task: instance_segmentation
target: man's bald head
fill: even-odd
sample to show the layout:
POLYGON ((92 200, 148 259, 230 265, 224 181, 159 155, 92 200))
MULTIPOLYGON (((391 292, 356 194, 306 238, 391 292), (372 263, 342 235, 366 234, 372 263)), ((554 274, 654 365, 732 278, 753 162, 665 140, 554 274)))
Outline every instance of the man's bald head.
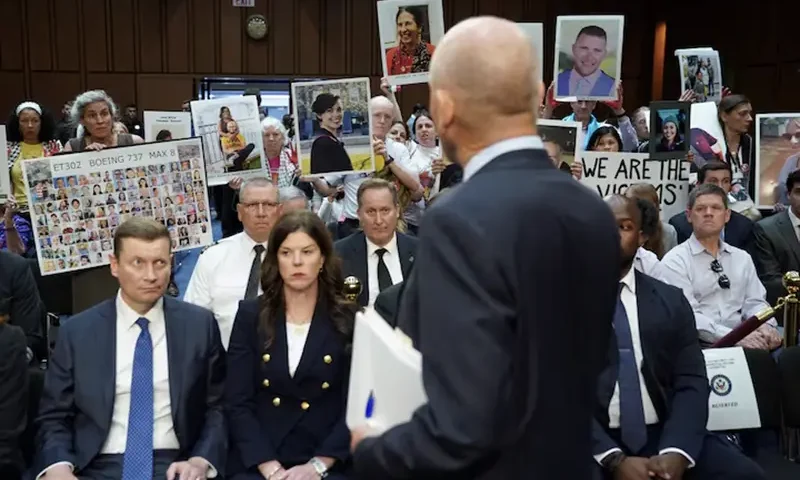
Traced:
MULTIPOLYGON (((536 56, 531 39, 513 22, 501 18, 484 16, 471 18, 461 22, 449 30, 437 47, 432 59, 430 71, 430 84, 433 96, 438 91, 444 91, 458 98, 458 103, 469 110, 458 116, 467 116, 471 113, 502 116, 508 115, 531 114, 535 116, 539 101, 539 88, 536 69, 536 56)), ((475 118, 474 121, 484 124, 487 118, 475 118)))

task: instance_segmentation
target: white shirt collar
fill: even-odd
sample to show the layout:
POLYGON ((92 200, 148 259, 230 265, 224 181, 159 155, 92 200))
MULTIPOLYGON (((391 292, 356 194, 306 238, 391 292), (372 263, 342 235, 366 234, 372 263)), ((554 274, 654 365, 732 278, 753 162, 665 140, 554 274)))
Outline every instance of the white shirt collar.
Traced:
MULTIPOLYGON (((257 242, 250 237, 247 233, 243 231, 241 240, 245 248, 248 253, 252 252, 257 242)), ((267 246, 267 242, 260 243, 266 250, 267 246)))
POLYGON ((369 257, 375 254, 376 250, 382 248, 386 249, 389 255, 398 255, 397 250, 397 236, 395 232, 388 244, 382 247, 381 247, 370 241, 368 237, 365 236, 366 241, 367 245, 367 253, 369 257))
POLYGON ((140 315, 127 304, 122 297, 120 289, 116 298, 117 324, 125 329, 131 328, 141 316, 145 318, 152 324, 164 322, 163 297, 159 299, 151 309, 143 315, 140 315))
POLYGON ((625 286, 626 286, 629 291, 635 295, 636 294, 635 279, 635 269, 632 264, 626 275, 621 278, 620 283, 625 286))
POLYGON ((796 234, 799 227, 800 229, 800 218, 797 217, 794 213, 791 208, 787 209, 790 221, 795 231, 796 234))
POLYGON ((474 155, 469 161, 464 168, 463 175, 463 181, 465 182, 478 171, 489 163, 494 159, 506 153, 519 150, 532 149, 544 149, 543 144, 539 136, 531 135, 512 138, 495 143, 474 155))
MULTIPOLYGON (((697 255, 705 251, 705 247, 700 243, 693 233, 687 241, 687 244, 692 255, 697 255)), ((731 249, 729 245, 725 242, 720 239, 720 252, 726 252, 731 253, 731 249)))

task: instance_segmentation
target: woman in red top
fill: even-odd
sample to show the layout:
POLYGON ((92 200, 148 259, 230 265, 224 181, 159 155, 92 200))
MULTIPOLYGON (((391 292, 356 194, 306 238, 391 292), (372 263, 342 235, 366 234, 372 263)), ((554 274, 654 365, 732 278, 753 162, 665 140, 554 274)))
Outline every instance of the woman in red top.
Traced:
POLYGON ((435 48, 433 45, 423 40, 423 26, 425 25, 424 10, 417 6, 404 6, 399 8, 396 17, 396 21, 398 40, 398 46, 388 49, 386 53, 386 62, 388 75, 396 75, 428 72, 431 58, 435 48))

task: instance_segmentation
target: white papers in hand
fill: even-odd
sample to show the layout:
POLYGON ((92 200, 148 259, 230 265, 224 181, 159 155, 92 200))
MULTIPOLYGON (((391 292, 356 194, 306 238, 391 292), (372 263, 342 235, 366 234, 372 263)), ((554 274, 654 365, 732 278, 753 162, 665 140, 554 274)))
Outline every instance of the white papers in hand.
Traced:
POLYGON ((380 433, 402 423, 409 421, 414 411, 427 402, 421 376, 422 357, 419 351, 415 350, 402 332, 393 330, 380 315, 370 307, 356 316, 346 421, 350 429, 366 425, 370 426, 376 433, 380 433), (371 395, 373 399, 372 417, 367 418, 367 404, 371 395))

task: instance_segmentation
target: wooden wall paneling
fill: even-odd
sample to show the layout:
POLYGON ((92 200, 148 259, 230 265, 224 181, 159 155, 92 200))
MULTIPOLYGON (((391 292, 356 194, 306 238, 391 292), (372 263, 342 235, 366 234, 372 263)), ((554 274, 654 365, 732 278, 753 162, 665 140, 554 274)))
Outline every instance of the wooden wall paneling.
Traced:
MULTIPOLYGON (((27 0, 24 2, 25 14, 25 35, 27 35, 27 42, 28 58, 31 70, 38 71, 47 71, 53 69, 51 41, 52 43, 52 19, 48 16, 49 10, 49 4, 48 0, 27 0)), ((19 17, 20 22, 23 17, 19 17)))
POLYGON ((137 77, 137 104, 140 111, 149 110, 177 111, 181 109, 181 105, 184 100, 194 97, 193 90, 193 77, 189 75, 175 75, 142 74, 137 77))
POLYGON ((132 0, 116 0, 110 3, 111 27, 111 32, 112 40, 111 44, 112 62, 112 70, 116 72, 136 72, 135 43, 137 39, 135 34, 134 23, 135 12, 132 0))
POLYGON ((90 89, 101 89, 110 95, 120 110, 128 104, 136 103, 136 95, 135 74, 127 73, 88 73, 87 80, 90 89))
POLYGON ((323 1, 321 24, 323 35, 322 39, 323 49, 321 70, 327 75, 344 76, 348 74, 347 63, 347 58, 350 54, 347 48, 347 30, 348 2, 344 0, 335 2, 323 1))
POLYGON ((193 47, 194 71, 199 72, 212 72, 216 71, 217 45, 217 37, 215 33, 215 29, 217 25, 215 14, 215 0, 190 0, 192 3, 191 7, 193 27, 193 33, 191 40, 193 47))
POLYGON ((509 3, 507 0, 502 2, 499 0, 475 0, 477 3, 476 11, 477 9, 479 15, 488 15, 502 17, 503 13, 502 3, 509 3))
POLYGON ((138 10, 137 14, 139 31, 138 35, 139 43, 138 53, 139 59, 139 71, 150 73, 155 72, 160 74, 163 70, 162 31, 162 12, 160 0, 138 0, 138 10))
POLYGON ((369 38, 372 43, 370 49, 370 55, 371 61, 370 63, 371 75, 381 77, 383 77, 383 61, 384 56, 379 36, 377 7, 374 1, 370 11, 369 22, 371 33, 369 38))
MULTIPOLYGON (((736 88, 735 93, 739 93, 743 94, 749 98, 755 112, 768 112, 776 110, 780 107, 781 98, 775 94, 779 92, 778 65, 771 65, 746 67, 738 67, 736 74, 736 88)), ((724 66, 723 68, 723 80, 724 78, 724 66)))
POLYGON ((224 2, 219 6, 220 44, 220 72, 228 74, 239 74, 243 72, 243 64, 242 59, 243 51, 242 46, 243 42, 242 37, 243 33, 242 8, 238 7, 233 7, 231 2, 224 2))
POLYGON ((53 5, 54 16, 56 20, 52 25, 55 42, 55 57, 54 68, 60 71, 69 71, 73 72, 80 71, 80 49, 78 27, 78 23, 79 11, 76 0, 54 0, 53 5))
POLYGON ((103 72, 108 71, 108 44, 106 30, 107 30, 106 15, 106 9, 107 5, 105 0, 82 0, 82 15, 87 28, 83 28, 83 52, 85 60, 85 68, 87 72, 103 72))
POLYGON ((445 17, 445 29, 447 30, 454 25, 469 17, 475 16, 478 14, 476 2, 472 0, 450 0, 451 7, 449 10, 450 18, 445 17))
POLYGON ((784 112, 795 112, 800 111, 800 96, 797 95, 797 86, 800 85, 800 63, 785 63, 780 66, 778 77, 778 88, 774 96, 773 103, 769 109, 767 105, 754 105, 756 112, 761 113, 784 112))
POLYGON ((18 104, 27 99, 26 93, 24 87, 24 74, 21 72, 16 72, 0 71, 0 92, 2 92, 2 96, 0 96, 0 122, 4 123, 7 117, 18 104))
POLYGON ((525 13, 525 1, 517 1, 515 2, 503 2, 499 12, 498 16, 517 22, 533 22, 529 20, 525 13))
POLYGON ((81 91, 81 80, 79 72, 31 72, 31 98, 48 109, 57 119, 60 115, 60 112, 63 105, 66 101, 74 99, 81 91))
POLYGON ((0 69, 10 71, 22 71, 24 67, 24 54, 22 46, 22 34, 23 26, 21 21, 22 15, 21 0, 7 1, 0 1, 0 69))
MULTIPOLYGON (((758 7, 750 9, 736 9, 736 15, 740 16, 740 20, 732 25, 747 25, 754 35, 740 34, 730 34, 724 35, 731 40, 731 52, 745 64, 750 65, 776 64, 781 61, 778 54, 779 46, 779 24, 778 17, 787 15, 786 7, 793 9, 796 14, 798 9, 793 2, 791 6, 775 2, 759 2, 758 7)), ((791 54, 787 52, 786 60, 798 60, 797 53, 791 54)), ((796 32, 796 26, 792 26, 790 31, 796 32)), ((797 17, 793 16, 795 23, 797 17)))
MULTIPOLYGON (((777 45, 777 57, 782 61, 795 62, 800 60, 800 49, 796 47, 797 36, 797 19, 800 18, 800 4, 793 2, 779 4, 780 9, 776 8, 776 13, 775 34, 774 38, 777 45)), ((760 45, 763 43, 755 39, 753 35, 742 35, 747 38, 755 45, 760 45)), ((758 38, 760 38, 762 32, 758 32, 758 38)), ((747 13, 752 9, 746 9, 747 13)), ((776 3, 775 7, 779 7, 776 3)))
POLYGON ((189 66, 190 62, 189 49, 189 27, 188 2, 174 2, 168 1, 163 4, 165 9, 165 31, 167 68, 166 71, 172 73, 186 73, 190 71, 189 66))
MULTIPOLYGON (((260 40, 254 40, 246 35, 246 20, 242 21, 245 28, 244 33, 246 66, 245 71, 249 74, 264 75, 271 73, 270 64, 270 44, 271 40, 268 29, 268 36, 260 40)), ((270 22, 270 7, 271 1, 265 0, 260 2, 256 2, 255 7, 246 9, 244 15, 245 19, 251 15, 256 14, 261 14, 270 22)))
POLYGON ((269 23, 269 41, 271 45, 272 73, 282 75, 290 75, 295 73, 295 53, 298 47, 295 39, 299 37, 295 20, 295 7, 296 1, 289 2, 280 0, 272 0, 271 5, 271 15, 268 19, 269 23))
POLYGON ((380 40, 377 25, 367 25, 365 19, 371 18, 374 10, 376 10, 376 2, 371 2, 367 0, 349 0, 350 27, 346 32, 349 38, 348 72, 354 76, 363 76, 371 74, 371 65, 376 52, 380 52, 380 40))
POLYGON ((316 75, 323 74, 321 58, 323 53, 321 49, 321 20, 322 0, 298 0, 293 2, 296 6, 297 31, 295 38, 299 48, 295 51, 296 59, 296 73, 303 75, 316 75))

